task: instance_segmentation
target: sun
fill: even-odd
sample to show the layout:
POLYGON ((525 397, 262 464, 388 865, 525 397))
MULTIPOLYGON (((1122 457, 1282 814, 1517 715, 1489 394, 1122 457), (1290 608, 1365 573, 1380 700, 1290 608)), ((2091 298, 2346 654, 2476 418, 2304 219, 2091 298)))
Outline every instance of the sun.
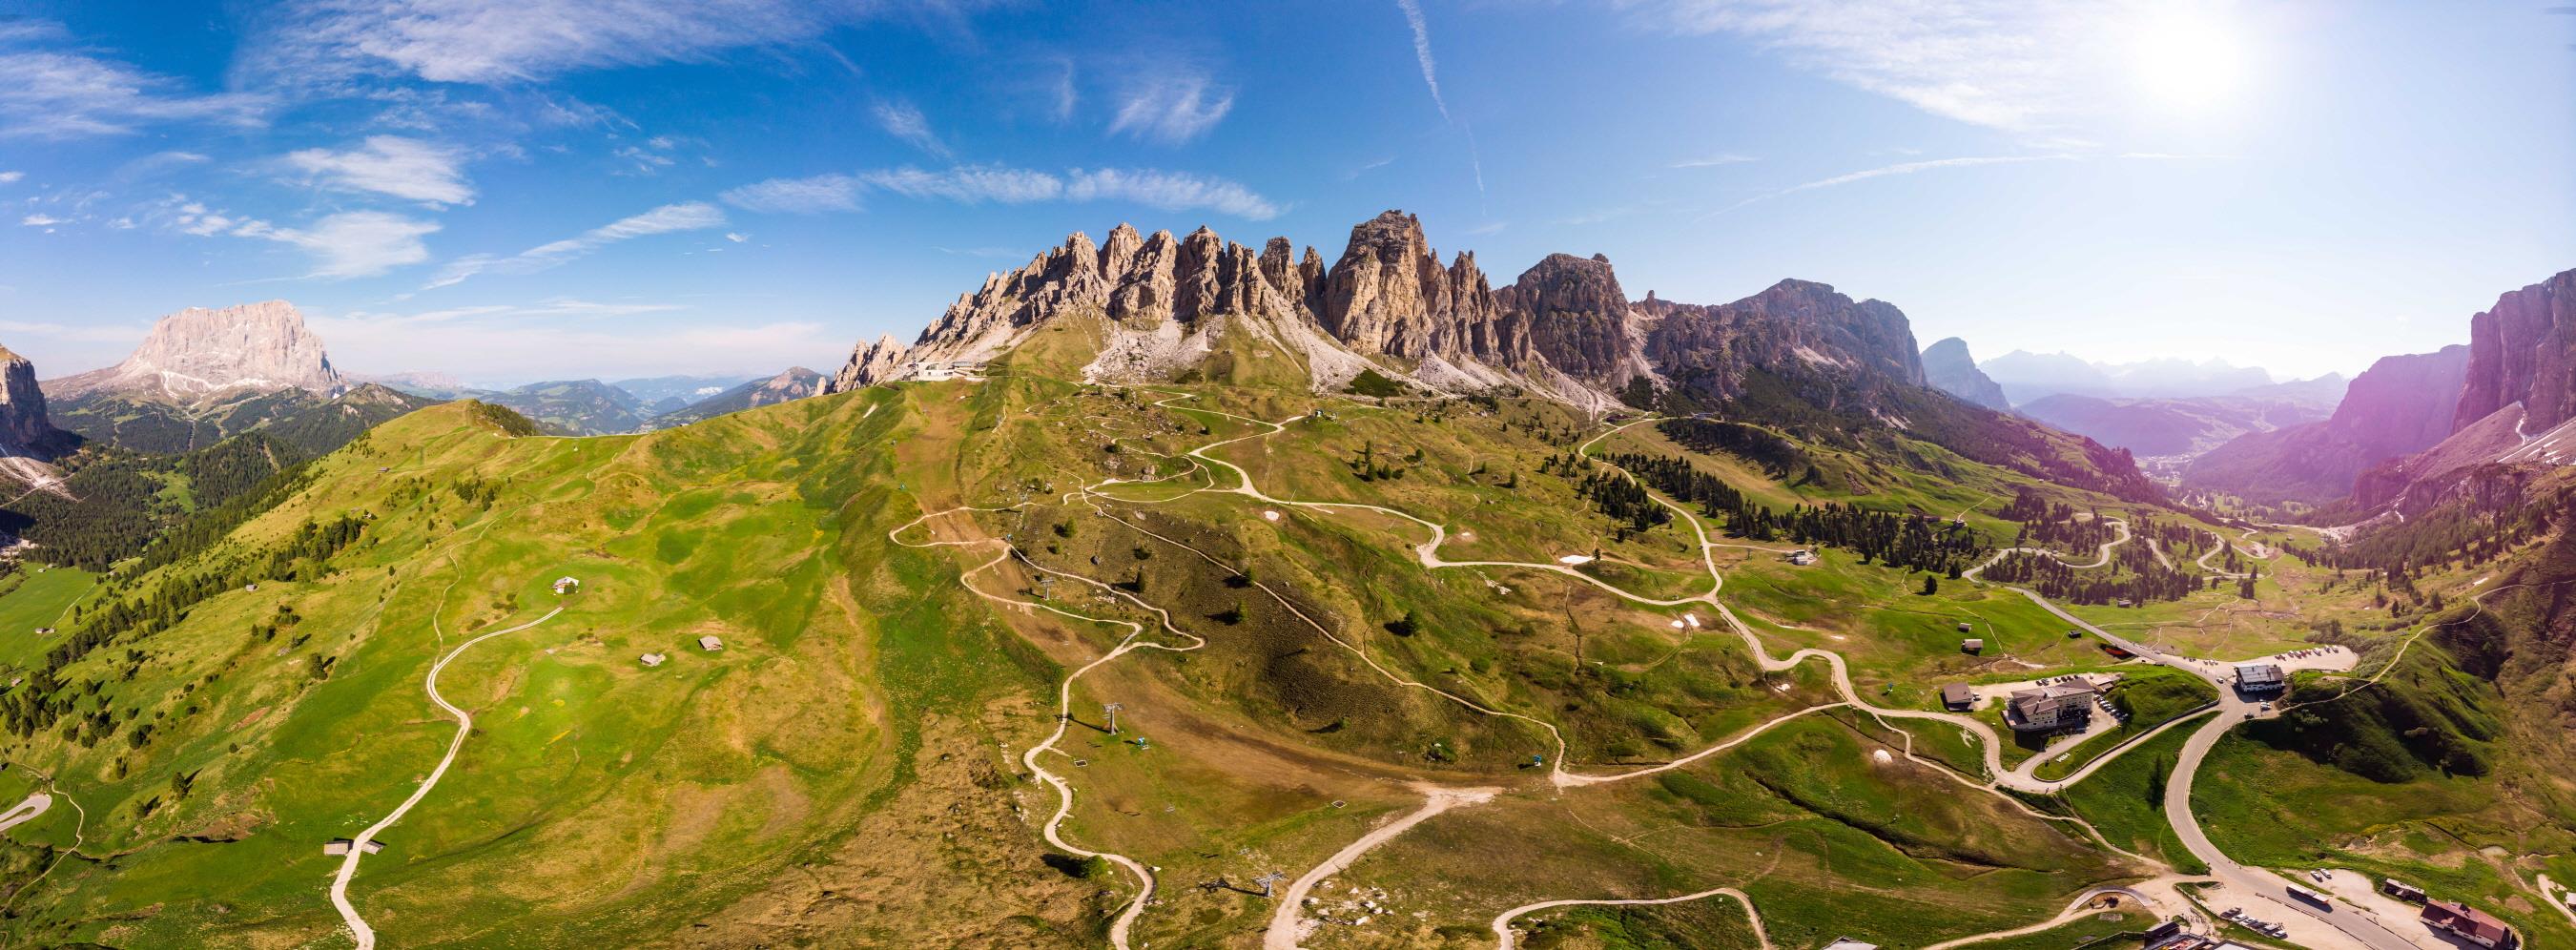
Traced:
POLYGON ((2232 103, 2242 90, 2247 74, 2247 53, 2241 27, 2213 9, 2186 4, 2170 4, 2155 12, 2130 39, 2133 77, 2147 103, 2164 112, 2195 115, 2221 110, 2232 103))

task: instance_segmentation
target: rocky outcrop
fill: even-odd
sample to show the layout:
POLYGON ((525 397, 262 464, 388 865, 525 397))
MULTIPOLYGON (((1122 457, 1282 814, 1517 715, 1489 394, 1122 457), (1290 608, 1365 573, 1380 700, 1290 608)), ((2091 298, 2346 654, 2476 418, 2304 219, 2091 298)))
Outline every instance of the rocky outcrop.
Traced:
POLYGON ((1343 344, 1362 353, 1509 367, 1526 365, 1533 353, 1528 310, 1510 308, 1497 298, 1471 252, 1462 252, 1445 268, 1429 244, 1416 217, 1391 210, 1353 228, 1345 253, 1322 278, 1320 292, 1312 294, 1315 314, 1323 328, 1343 344))
POLYGON ((2011 411, 2012 405, 1999 385, 1978 368, 1964 339, 1950 336, 1936 342, 1919 354, 1926 383, 1964 401, 1998 411, 2011 411))
POLYGON ((2576 414, 2576 351, 2576 269, 2501 296, 2493 308, 2472 318, 2468 359, 2463 386, 2450 420, 2452 432, 2462 429, 2517 401, 2525 407, 2525 430, 2535 432, 2552 428, 2576 414))
POLYGON ((1598 254, 1585 258, 1561 253, 1548 255, 1495 295, 1500 308, 1526 319, 1532 349, 1558 371, 1604 391, 1618 392, 1638 378, 1652 379, 1654 370, 1645 353, 1643 332, 1606 256, 1598 254))
POLYGON ((48 417, 45 399, 31 361, 0 346, 0 455, 47 457, 62 437, 48 417))
POLYGON ((1741 393, 1748 371, 1757 369, 1788 381, 1808 400, 1822 406, 1839 406, 1881 384, 1924 385, 1924 372, 1906 317, 1893 305, 1874 300, 1856 302, 1825 284, 1786 279, 1754 296, 1718 306, 1675 304, 1650 296, 1638 306, 1654 321, 1645 338, 1645 355, 1668 376, 1684 381, 1697 399, 1728 399, 1741 393))
POLYGON ((908 347, 890 334, 882 334, 878 339, 857 349, 847 363, 832 377, 823 383, 823 392, 852 391, 893 377, 904 362, 908 347))
POLYGON ((283 300, 216 309, 190 308, 160 319, 140 347, 119 365, 47 382, 58 400, 100 393, 149 393, 187 401, 233 390, 273 391, 290 388, 332 397, 347 388, 341 376, 331 365, 320 339, 307 327, 300 312, 283 300))

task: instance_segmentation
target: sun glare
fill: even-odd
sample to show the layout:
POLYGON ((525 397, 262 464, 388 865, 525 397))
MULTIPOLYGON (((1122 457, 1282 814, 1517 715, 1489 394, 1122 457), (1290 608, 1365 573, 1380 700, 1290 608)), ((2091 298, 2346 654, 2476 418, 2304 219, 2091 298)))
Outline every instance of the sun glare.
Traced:
POLYGON ((2231 104, 2243 86, 2246 70, 2244 41, 2236 25, 2213 10, 2177 5, 2157 12, 2131 40, 2134 78, 2146 100, 2159 110, 2187 114, 2203 114, 2220 110, 2231 104))

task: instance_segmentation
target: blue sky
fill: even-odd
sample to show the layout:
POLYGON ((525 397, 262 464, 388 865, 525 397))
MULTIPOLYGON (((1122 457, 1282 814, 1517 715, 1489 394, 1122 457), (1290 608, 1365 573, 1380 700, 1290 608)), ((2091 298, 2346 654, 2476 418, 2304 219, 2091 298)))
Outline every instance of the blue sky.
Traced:
POLYGON ((836 366, 860 337, 910 336, 958 294, 1077 230, 1212 228, 1246 244, 1280 233, 1336 258, 1351 225, 1391 206, 1418 213, 1442 254, 1471 248, 1499 284, 1550 251, 1609 254, 1631 295, 1720 303, 1795 276, 1900 305, 1923 342, 1959 334, 1986 357, 2019 347, 2109 360, 2213 356, 2303 376, 2465 340, 2468 315, 2576 261, 2576 19, 2541 3, 2111 2, 2054 5, 1988 0, 1482 2, 925 4, 767 0, 415 0, 401 4, 144 4, 42 0, 0 6, 0 340, 53 377, 114 362, 166 311, 283 297, 305 309, 345 370, 440 371, 478 382, 836 366))

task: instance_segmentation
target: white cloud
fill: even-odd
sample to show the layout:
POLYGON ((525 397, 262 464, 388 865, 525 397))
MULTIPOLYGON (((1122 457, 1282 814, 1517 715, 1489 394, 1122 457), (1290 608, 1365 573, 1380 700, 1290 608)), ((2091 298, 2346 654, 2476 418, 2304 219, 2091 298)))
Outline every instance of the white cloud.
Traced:
POLYGON ((1686 160, 1673 163, 1669 167, 1677 169, 1711 167, 1754 162, 1759 160, 1755 157, 1734 153, 1720 153, 1699 158, 1686 160))
POLYGON ((873 113, 880 127, 893 136, 933 156, 944 158, 950 154, 949 150, 931 129, 926 118, 918 108, 907 102, 878 102, 873 108, 873 113))
POLYGON ((463 256, 453 261, 422 289, 450 286, 485 272, 523 274, 548 269, 587 255, 607 245, 646 236, 719 227, 727 222, 722 210, 704 201, 666 205, 595 228, 575 237, 540 245, 506 258, 485 254, 463 256))
POLYGON ((874 4, 849 0, 700 0, 685 4, 658 0, 391 0, 372 3, 302 0, 271 21, 236 69, 258 71, 257 80, 285 82, 327 82, 367 73, 407 74, 435 82, 504 84, 546 79, 573 71, 672 62, 708 62, 725 50, 799 42, 872 11, 874 4))
POLYGON ((941 171, 926 171, 912 167, 866 172, 861 178, 873 187, 914 199, 942 199, 968 204, 988 202, 1014 204, 1057 199, 1063 194, 1064 180, 1045 172, 991 165, 954 166, 941 171))
POLYGON ((1078 169, 1071 172, 1066 187, 1066 199, 1077 201, 1102 200, 1128 200, 1162 210, 1206 209, 1251 220, 1267 220, 1280 214, 1280 207, 1239 184, 1230 181, 1187 173, 1152 170, 1100 169, 1087 171, 1078 169))
POLYGON ((1079 100, 1079 95, 1076 83, 1076 66, 1069 58, 1061 63, 1062 72, 1052 91, 1054 103, 1052 114, 1055 121, 1060 123, 1069 121, 1073 116, 1079 100))
POLYGON ((24 171, 11 170, 13 171, 0 172, 0 184, 7 184, 14 183, 24 178, 24 171))
MULTIPOLYGON (((261 219, 234 216, 179 195, 171 195, 147 211, 148 221, 182 234, 206 237, 224 236, 265 240, 292 245, 314 256, 316 268, 306 276, 333 279, 375 276, 403 266, 425 262, 430 255, 421 237, 440 230, 438 223, 380 211, 350 211, 326 216, 303 228, 280 227, 261 219)), ((110 227, 131 227, 131 221, 110 222, 110 227)))
POLYGON ((1230 110, 1234 100, 1233 91, 1216 85, 1211 78, 1201 73, 1184 72, 1142 75, 1130 86, 1110 127, 1112 134, 1123 133, 1166 144, 1186 143, 1210 131, 1230 110))
POLYGON ((67 223, 66 219, 58 218, 40 213, 26 215, 20 223, 25 226, 38 227, 47 227, 67 223))
POLYGON ((1427 23, 1418 0, 1395 0, 1412 32, 1414 50, 1421 72, 1434 104, 1445 122, 1450 118, 1442 95, 1436 73, 1436 66, 1429 39, 1427 23))
POLYGON ((245 221, 228 232, 236 236, 263 238, 291 244, 314 255, 318 264, 311 276, 325 278, 348 278, 380 275, 395 268, 428 261, 429 253, 421 238, 440 229, 437 223, 376 211, 353 211, 326 216, 305 229, 277 229, 261 221, 245 221))
POLYGON ((1695 34, 1724 33, 1745 37, 1778 52, 1795 65, 1867 91, 1896 98, 1931 113, 1977 125, 2020 132, 2063 127, 2103 104, 2108 92, 2103 71, 2122 57, 2116 45, 2129 31, 2123 24, 2151 14, 2153 5, 2129 0, 2067 4, 2043 4, 2004 0, 1614 0, 1651 27, 1695 34))
POLYGON ((32 48, 68 39, 59 26, 41 21, 18 21, 0 25, 0 136, 60 139, 136 133, 146 126, 204 121, 256 126, 267 103, 262 96, 235 93, 196 94, 175 78, 145 72, 126 64, 80 52, 32 48))
POLYGON ((471 203, 475 192, 463 174, 464 154, 458 149, 421 140, 387 135, 369 136, 360 146, 344 151, 315 148, 289 153, 286 163, 320 179, 325 185, 344 190, 370 192, 437 205, 471 203))
POLYGON ((750 238, 749 234, 738 232, 727 232, 723 237, 731 243, 742 243, 747 242, 750 238))
POLYGON ((834 211, 855 211, 860 207, 859 194, 861 183, 856 177, 839 172, 801 178, 774 178, 728 190, 719 197, 724 203, 753 212, 807 214, 834 211))
POLYGON ((860 176, 868 185, 909 198, 946 200, 962 203, 1017 204, 1050 201, 1126 201, 1166 211, 1205 210, 1253 220, 1267 220, 1280 214, 1281 207, 1248 188, 1228 180, 1189 173, 1147 169, 1072 169, 1062 174, 996 165, 970 165, 932 171, 909 167, 868 172, 860 176))

